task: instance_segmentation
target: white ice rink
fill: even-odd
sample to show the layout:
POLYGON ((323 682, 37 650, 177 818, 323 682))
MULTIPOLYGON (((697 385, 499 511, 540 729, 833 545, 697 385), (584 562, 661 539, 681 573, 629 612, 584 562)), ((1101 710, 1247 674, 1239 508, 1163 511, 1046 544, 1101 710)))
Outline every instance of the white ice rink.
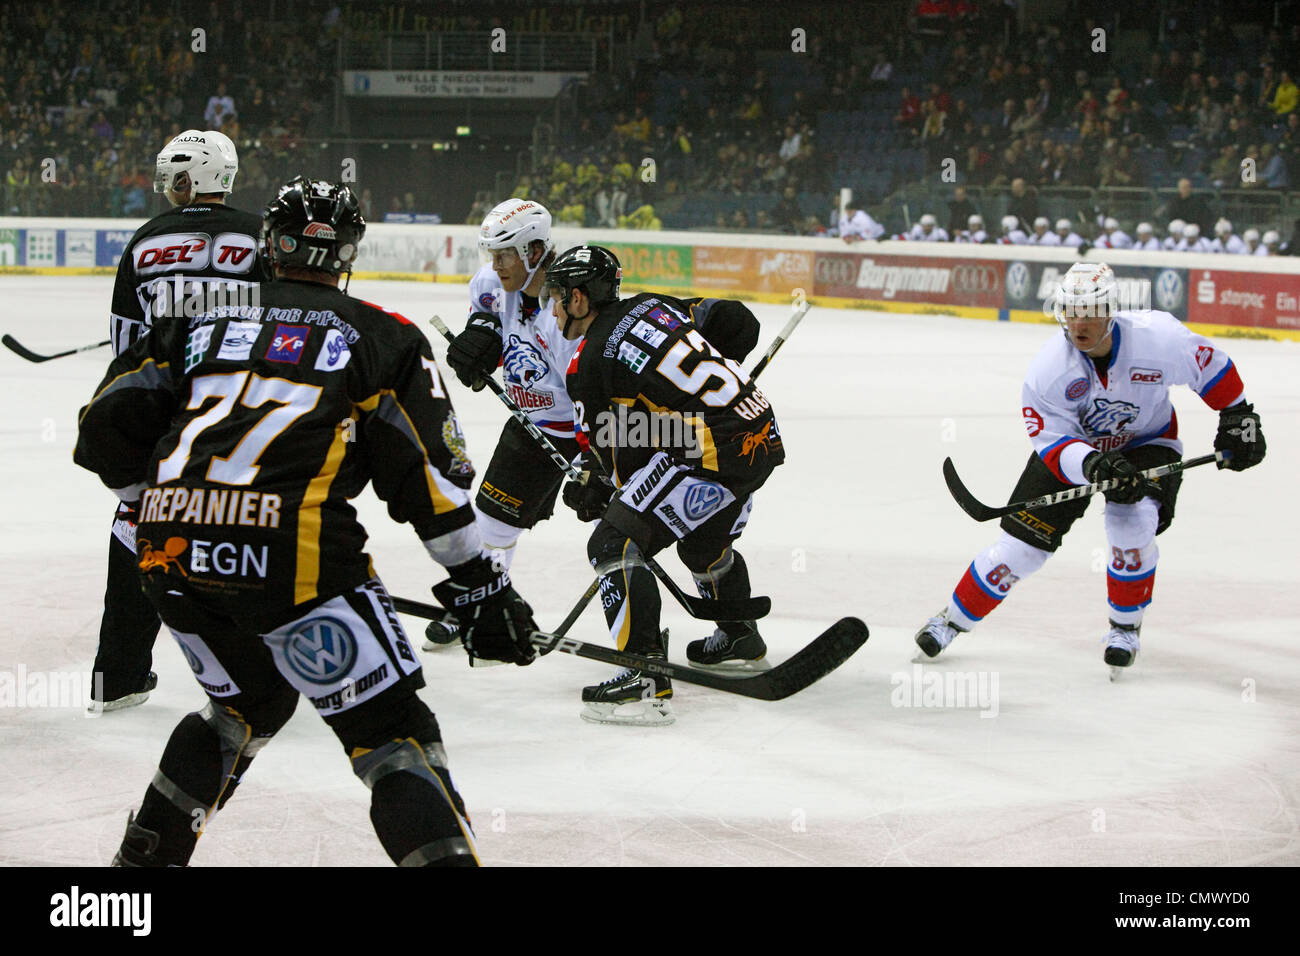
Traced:
MULTIPOLYGON (((1241 475, 1202 467, 1186 475, 1173 528, 1163 535, 1154 602, 1144 623, 1142 658, 1120 683, 1110 683, 1101 656, 1106 617, 1102 502, 1098 498, 1055 557, 973 633, 915 672, 913 633, 945 600, 966 565, 997 531, 966 518, 945 490, 939 464, 950 454, 972 491, 1001 504, 1031 451, 1019 415, 1021 374, 1053 327, 814 308, 760 382, 777 413, 789 458, 761 492, 741 543, 757 593, 771 594, 775 611, 762 625, 774 662, 784 659, 840 615, 858 614, 871 626, 871 641, 832 676, 785 702, 765 703, 677 683, 675 726, 645 729, 592 725, 578 719, 580 686, 610 675, 608 667, 555 654, 528 668, 469 669, 459 649, 424 656, 428 689, 486 863, 499 865, 1300 864, 1300 670, 1297 583, 1300 351, 1294 342, 1224 340, 1261 415, 1270 450, 1263 466, 1241 475), (895 707, 920 674, 972 674, 997 694, 993 707, 895 707)), ((35 366, 0 351, 0 498, 4 503, 0 557, 0 673, 87 671, 95 654, 113 495, 71 461, 78 408, 88 400, 110 357, 106 349, 35 366)), ((145 706, 91 720, 74 708, 0 708, 0 862, 13 865, 97 865, 109 862, 176 721, 205 702, 178 647, 164 633, 154 648, 159 687, 145 706)), ((312 707, 302 703, 199 843, 194 865, 387 865, 368 820, 368 793, 312 707)), ((38 352, 69 348, 105 337, 111 279, 0 276, 1 328, 38 352)), ((584 527, 565 509, 521 541, 515 579, 543 626, 555 626, 588 582, 584 527)), ((378 572, 393 593, 423 600, 440 576, 409 527, 394 525, 369 490, 359 502, 378 572)), ((460 327, 465 293, 461 286, 357 281, 351 291, 421 322, 436 311, 460 327)), ((484 469, 506 414, 492 394, 453 389, 474 462, 484 469)), ((1188 456, 1210 451, 1217 417, 1183 387, 1174 393, 1188 456)), ((664 600, 675 660, 705 629, 664 600)), ((609 640, 594 606, 573 630, 584 641, 609 640)), ((784 306, 757 306, 767 344, 789 314, 784 306)), ((664 565, 686 582, 685 571, 670 551, 664 565)))

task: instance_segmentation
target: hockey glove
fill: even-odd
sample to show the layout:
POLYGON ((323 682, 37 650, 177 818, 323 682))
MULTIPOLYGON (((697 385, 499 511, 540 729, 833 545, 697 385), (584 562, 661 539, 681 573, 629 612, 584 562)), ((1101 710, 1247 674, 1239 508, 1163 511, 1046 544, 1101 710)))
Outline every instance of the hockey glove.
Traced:
POLYGON ((697 322, 699 331, 711 345, 726 358, 742 362, 758 343, 760 327, 758 321, 749 308, 737 300, 722 299, 714 301, 711 306, 697 322))
POLYGON ((584 481, 571 480, 567 482, 563 490, 562 498, 565 505, 575 511, 580 521, 589 522, 602 517, 614 492, 614 488, 590 470, 583 470, 584 481))
POLYGON ((1217 468, 1238 471, 1244 470, 1260 463, 1265 457, 1266 445, 1259 418, 1254 412, 1253 405, 1243 402, 1220 411, 1218 430, 1214 443, 1215 450, 1228 452, 1230 456, 1217 464, 1217 468))
POLYGON ((495 316, 485 312, 475 312, 470 318, 464 331, 449 344, 446 361, 452 367, 461 383, 478 391, 486 386, 484 379, 493 373, 501 360, 503 348, 500 320, 495 316))
POLYGON ((537 627, 529 606, 512 587, 508 571, 497 571, 486 557, 481 557, 449 569, 450 578, 432 587, 435 598, 454 615, 460 627, 460 637, 470 659, 470 666, 487 666, 488 662, 514 663, 523 666, 531 663, 538 656, 528 637, 537 627))
POLYGON ((1136 466, 1122 455, 1122 451, 1103 452, 1094 452, 1088 455, 1083 462, 1083 471, 1086 479, 1091 483, 1116 480, 1119 484, 1103 493, 1107 501, 1122 504, 1138 503, 1145 495, 1156 493, 1156 488, 1141 476, 1136 466))

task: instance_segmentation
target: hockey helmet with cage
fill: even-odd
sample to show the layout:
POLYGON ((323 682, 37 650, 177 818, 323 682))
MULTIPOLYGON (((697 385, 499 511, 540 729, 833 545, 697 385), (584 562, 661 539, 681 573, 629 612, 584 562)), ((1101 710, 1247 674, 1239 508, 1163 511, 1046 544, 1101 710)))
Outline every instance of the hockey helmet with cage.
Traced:
POLYGON ((1167 228, 1167 234, 1169 238, 1176 240, 1181 238, 1186 227, 1186 222, 1181 219, 1175 219, 1170 221, 1167 228))
POLYGON ((1053 301, 1053 315, 1068 335, 1067 319, 1071 317, 1088 318, 1108 318, 1107 335, 1113 322, 1113 314, 1119 310, 1118 294, 1119 288, 1113 269, 1106 263, 1080 262, 1073 264, 1062 279, 1053 301))
POLYGON ((583 290, 593 308, 619 300, 622 273, 619 261, 613 252, 603 247, 584 245, 569 249, 559 256, 546 272, 544 289, 548 297, 558 297, 567 310, 571 291, 575 289, 583 290))
POLYGON ((186 176, 193 195, 220 193, 227 194, 231 192, 238 169, 238 158, 233 142, 223 133, 191 129, 178 134, 157 154, 154 192, 159 193, 175 190, 182 174, 186 176))
POLYGON ((350 271, 367 226, 356 197, 348 186, 310 179, 300 175, 281 187, 275 199, 264 209, 262 219, 261 246, 263 255, 273 263, 321 271, 336 275, 350 271))
POLYGON ((530 277, 537 267, 528 268, 530 247, 534 241, 543 243, 543 258, 555 248, 551 234, 552 218, 547 209, 536 201, 511 198, 495 206, 484 219, 479 232, 478 245, 483 252, 490 253, 510 249, 515 251, 528 269, 530 277))

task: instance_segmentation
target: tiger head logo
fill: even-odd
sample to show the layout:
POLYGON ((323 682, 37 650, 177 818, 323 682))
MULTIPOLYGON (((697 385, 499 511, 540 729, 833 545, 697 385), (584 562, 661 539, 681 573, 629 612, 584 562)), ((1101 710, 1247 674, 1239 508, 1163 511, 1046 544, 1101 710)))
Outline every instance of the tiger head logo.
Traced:
POLYGON ((1090 435, 1118 435, 1128 425, 1136 421, 1140 412, 1140 407, 1126 401, 1097 398, 1094 401, 1094 410, 1084 419, 1083 424, 1090 435))
POLYGON ((512 333, 507 340, 503 365, 504 376, 510 381, 529 389, 546 377, 548 367, 544 359, 535 346, 512 333))

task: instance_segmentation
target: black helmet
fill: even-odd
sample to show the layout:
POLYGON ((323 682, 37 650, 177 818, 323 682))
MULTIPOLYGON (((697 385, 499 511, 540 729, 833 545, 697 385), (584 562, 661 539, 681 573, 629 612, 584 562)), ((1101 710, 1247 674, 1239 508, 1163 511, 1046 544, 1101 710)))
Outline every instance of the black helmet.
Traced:
POLYGON ((366 227, 356 196, 347 185, 310 180, 300 175, 281 187, 275 199, 264 210, 262 220, 261 253, 274 263, 322 271, 335 275, 350 271, 366 227))
POLYGON ((567 309, 570 290, 581 289, 589 300, 593 308, 618 300, 622 273, 620 264, 614 253, 604 247, 583 245, 569 249, 559 256, 545 273, 545 285, 548 291, 553 288, 559 291, 561 301, 567 309))

